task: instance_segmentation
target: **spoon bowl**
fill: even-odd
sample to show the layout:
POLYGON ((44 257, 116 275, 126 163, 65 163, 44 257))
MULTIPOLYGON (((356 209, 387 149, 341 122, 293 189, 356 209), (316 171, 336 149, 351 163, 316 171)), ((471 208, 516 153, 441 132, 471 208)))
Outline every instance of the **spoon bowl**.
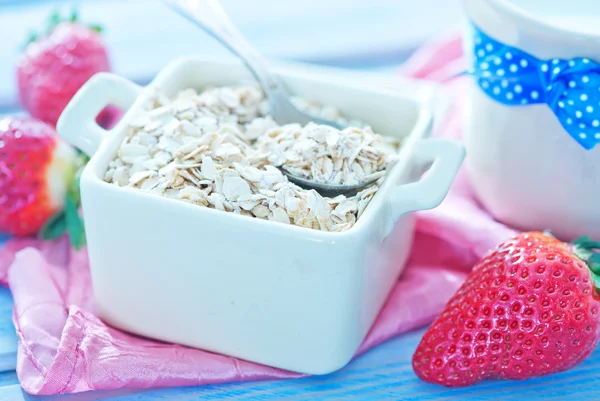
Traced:
POLYGON ((331 198, 341 195, 348 197, 354 196, 359 192, 376 183, 377 179, 350 185, 321 183, 316 181, 301 177, 290 172, 283 167, 279 168, 290 182, 294 183, 300 187, 308 190, 313 189, 317 191, 321 196, 331 198))

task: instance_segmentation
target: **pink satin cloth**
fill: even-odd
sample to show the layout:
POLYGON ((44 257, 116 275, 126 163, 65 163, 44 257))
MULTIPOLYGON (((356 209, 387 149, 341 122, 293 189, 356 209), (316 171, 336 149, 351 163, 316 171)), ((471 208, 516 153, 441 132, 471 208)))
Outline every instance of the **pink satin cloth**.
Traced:
MULTIPOLYGON (((106 325, 96 316, 86 251, 73 252, 65 239, 50 242, 23 239, 9 241, 0 251, 0 280, 9 286, 14 296, 14 321, 19 339, 17 373, 23 389, 30 394, 61 394, 103 389, 164 387, 268 379, 296 378, 300 375, 204 351, 132 336, 106 325)), ((441 206, 431 211, 419 212, 415 241, 409 263, 361 348, 359 354, 395 336, 428 323, 432 320, 463 281, 466 273, 483 254, 499 242, 513 235, 514 231, 496 222, 478 206, 469 191, 468 182, 462 171, 451 191, 441 206)), ((442 126, 443 130, 435 134, 460 138, 463 78, 449 79, 461 69, 462 61, 459 36, 447 36, 442 40, 436 40, 424 46, 401 69, 401 74, 442 82, 454 97, 453 105, 442 126)))

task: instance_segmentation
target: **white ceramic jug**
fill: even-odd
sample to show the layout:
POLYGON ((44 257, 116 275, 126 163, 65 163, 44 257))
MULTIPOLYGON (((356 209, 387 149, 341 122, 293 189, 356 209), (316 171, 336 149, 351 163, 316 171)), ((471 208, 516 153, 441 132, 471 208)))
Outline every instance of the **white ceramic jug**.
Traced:
MULTIPOLYGON (((567 133, 549 107, 545 104, 517 106, 506 106, 490 99, 471 78, 470 87, 470 105, 467 109, 465 140, 467 148, 467 166, 477 197, 496 219, 523 230, 541 230, 548 229, 560 238, 569 240, 579 235, 590 235, 600 241, 600 144, 591 150, 586 150, 567 133)), ((540 59, 585 57, 600 63, 600 1, 596 0, 463 0, 468 21, 465 37, 465 55, 472 57, 474 45, 471 39, 471 22, 495 40, 529 53, 540 59)))

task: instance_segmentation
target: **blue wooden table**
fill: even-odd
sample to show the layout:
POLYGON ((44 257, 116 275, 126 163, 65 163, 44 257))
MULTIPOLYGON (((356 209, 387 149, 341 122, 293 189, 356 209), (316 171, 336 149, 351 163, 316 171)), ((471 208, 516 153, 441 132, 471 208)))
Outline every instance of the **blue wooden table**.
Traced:
POLYGON ((342 370, 330 375, 291 380, 239 383, 193 387, 154 389, 145 391, 125 390, 107 392, 95 392, 58 396, 32 396, 24 393, 19 385, 15 371, 17 342, 11 318, 12 308, 12 298, 8 289, 0 286, 0 400, 41 400, 68 401, 111 400, 208 400, 263 401, 288 400, 351 401, 384 400, 424 401, 435 400, 565 400, 576 394, 576 399, 600 400, 600 348, 589 358, 573 370, 544 378, 518 382, 505 382, 489 381, 466 389, 450 389, 423 383, 414 375, 411 365, 411 356, 423 333, 423 329, 405 334, 379 346, 358 358, 342 370))

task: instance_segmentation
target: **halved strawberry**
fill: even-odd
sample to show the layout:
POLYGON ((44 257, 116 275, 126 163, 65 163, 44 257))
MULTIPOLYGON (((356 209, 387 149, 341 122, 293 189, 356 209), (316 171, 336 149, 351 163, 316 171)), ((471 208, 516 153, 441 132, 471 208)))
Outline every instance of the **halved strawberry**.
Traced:
POLYGON ((0 120, 0 231, 17 236, 27 236, 39 234, 45 238, 56 238, 68 230, 74 246, 78 248, 84 243, 83 226, 78 214, 79 197, 77 181, 77 169, 85 163, 85 159, 61 139, 50 125, 29 117, 7 117, 0 120))

